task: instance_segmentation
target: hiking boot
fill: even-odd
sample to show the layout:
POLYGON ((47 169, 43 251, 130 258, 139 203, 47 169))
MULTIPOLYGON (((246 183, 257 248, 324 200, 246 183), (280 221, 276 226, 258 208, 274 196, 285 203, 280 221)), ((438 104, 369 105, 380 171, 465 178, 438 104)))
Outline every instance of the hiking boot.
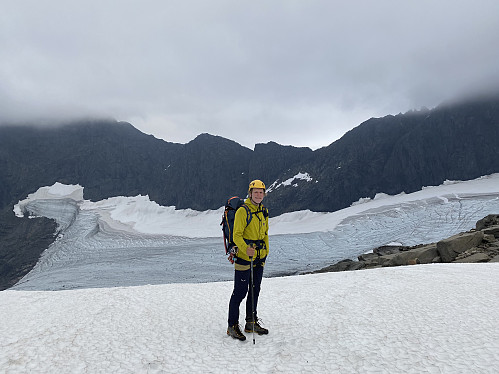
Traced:
POLYGON ((239 324, 235 324, 234 326, 229 326, 227 330, 227 335, 231 336, 232 338, 237 339, 242 341, 246 340, 246 336, 241 332, 239 324))
POLYGON ((254 322, 251 321, 247 322, 246 322, 244 331, 248 333, 253 332, 253 328, 254 328, 254 332, 260 335, 268 334, 269 330, 263 327, 259 324, 259 320, 258 319, 254 322))

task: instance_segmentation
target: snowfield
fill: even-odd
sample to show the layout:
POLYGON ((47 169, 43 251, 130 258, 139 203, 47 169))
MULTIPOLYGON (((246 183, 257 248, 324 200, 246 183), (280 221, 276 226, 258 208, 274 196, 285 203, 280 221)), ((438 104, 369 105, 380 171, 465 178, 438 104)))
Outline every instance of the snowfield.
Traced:
POLYGON ((259 313, 270 332, 268 336, 257 336, 254 346, 250 333, 244 343, 226 336, 227 307, 232 287, 232 282, 192 284, 171 284, 139 287, 90 289, 53 292, 0 291, 0 371, 6 373, 292 373, 310 372, 331 373, 496 373, 499 366, 499 263, 489 264, 439 264, 263 279, 259 313))
POLYGON ((437 264, 320 274, 277 277, 317 269, 342 259, 353 258, 378 246, 396 242, 406 245, 432 242, 472 228, 477 220, 491 213, 499 213, 499 173, 471 181, 449 182, 414 193, 391 196, 380 194, 374 199, 362 199, 348 208, 334 213, 294 212, 271 218, 271 252, 266 268, 260 297, 259 315, 270 332, 268 336, 257 336, 253 345, 250 333, 244 343, 226 336, 228 304, 232 288, 233 267, 225 260, 219 224, 222 211, 197 212, 158 206, 146 196, 116 197, 93 203, 83 199, 83 187, 58 184, 41 188, 13 207, 16 213, 57 219, 60 231, 58 240, 46 250, 33 270, 11 289, 0 292, 0 373, 292 373, 302 372, 341 373, 498 373, 499 364, 499 263, 475 264, 437 264))

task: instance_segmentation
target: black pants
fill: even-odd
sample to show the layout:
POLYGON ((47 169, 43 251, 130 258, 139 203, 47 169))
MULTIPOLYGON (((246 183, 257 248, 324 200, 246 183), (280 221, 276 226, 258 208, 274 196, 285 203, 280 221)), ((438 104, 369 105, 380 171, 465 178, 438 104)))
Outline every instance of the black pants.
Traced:
MULTIPOLYGON (((251 291, 248 295, 249 286, 251 283, 251 270, 249 269, 243 271, 235 270, 234 287, 229 304, 229 308, 228 323, 230 327, 239 322, 239 310, 240 304, 247 294, 248 294, 246 301, 246 321, 252 321, 252 308, 251 291)), ((263 275, 264 263, 260 260, 254 260, 253 277, 254 302, 255 318, 257 315, 257 306, 261 283, 263 275)))

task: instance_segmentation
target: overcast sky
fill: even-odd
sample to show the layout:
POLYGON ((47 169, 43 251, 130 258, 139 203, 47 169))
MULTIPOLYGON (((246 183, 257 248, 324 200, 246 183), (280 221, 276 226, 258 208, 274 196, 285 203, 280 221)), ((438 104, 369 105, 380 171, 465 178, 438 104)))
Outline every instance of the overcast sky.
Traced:
POLYGON ((142 131, 168 141, 184 143, 205 132, 226 137, 251 148, 257 143, 275 141, 279 143, 316 148, 327 145, 367 119, 436 105, 471 92, 499 87, 499 1, 495 0, 364 0, 261 0, 242 1, 228 0, 146 0, 93 1, 46 0, 20 1, 0 0, 0 121, 14 121, 92 116, 106 116, 130 122, 142 131))

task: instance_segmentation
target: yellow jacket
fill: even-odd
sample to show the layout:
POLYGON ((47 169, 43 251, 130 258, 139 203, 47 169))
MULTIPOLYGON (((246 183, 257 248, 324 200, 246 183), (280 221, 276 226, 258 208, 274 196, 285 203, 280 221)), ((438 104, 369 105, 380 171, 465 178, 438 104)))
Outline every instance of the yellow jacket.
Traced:
MULTIPOLYGON (((255 206, 248 197, 245 201, 245 203, 249 208, 252 213, 252 219, 248 226, 246 226, 247 220, 247 214, 246 210, 243 206, 237 210, 235 215, 233 237, 233 241, 238 248, 237 257, 247 261, 251 261, 246 252, 248 245, 244 239, 255 241, 260 240, 265 243, 265 248, 260 250, 260 258, 264 259, 268 255, 269 251, 268 226, 268 214, 265 218, 263 212, 265 209, 261 203, 261 207, 255 206)), ((257 256, 257 252, 255 252, 255 257, 257 256)))

